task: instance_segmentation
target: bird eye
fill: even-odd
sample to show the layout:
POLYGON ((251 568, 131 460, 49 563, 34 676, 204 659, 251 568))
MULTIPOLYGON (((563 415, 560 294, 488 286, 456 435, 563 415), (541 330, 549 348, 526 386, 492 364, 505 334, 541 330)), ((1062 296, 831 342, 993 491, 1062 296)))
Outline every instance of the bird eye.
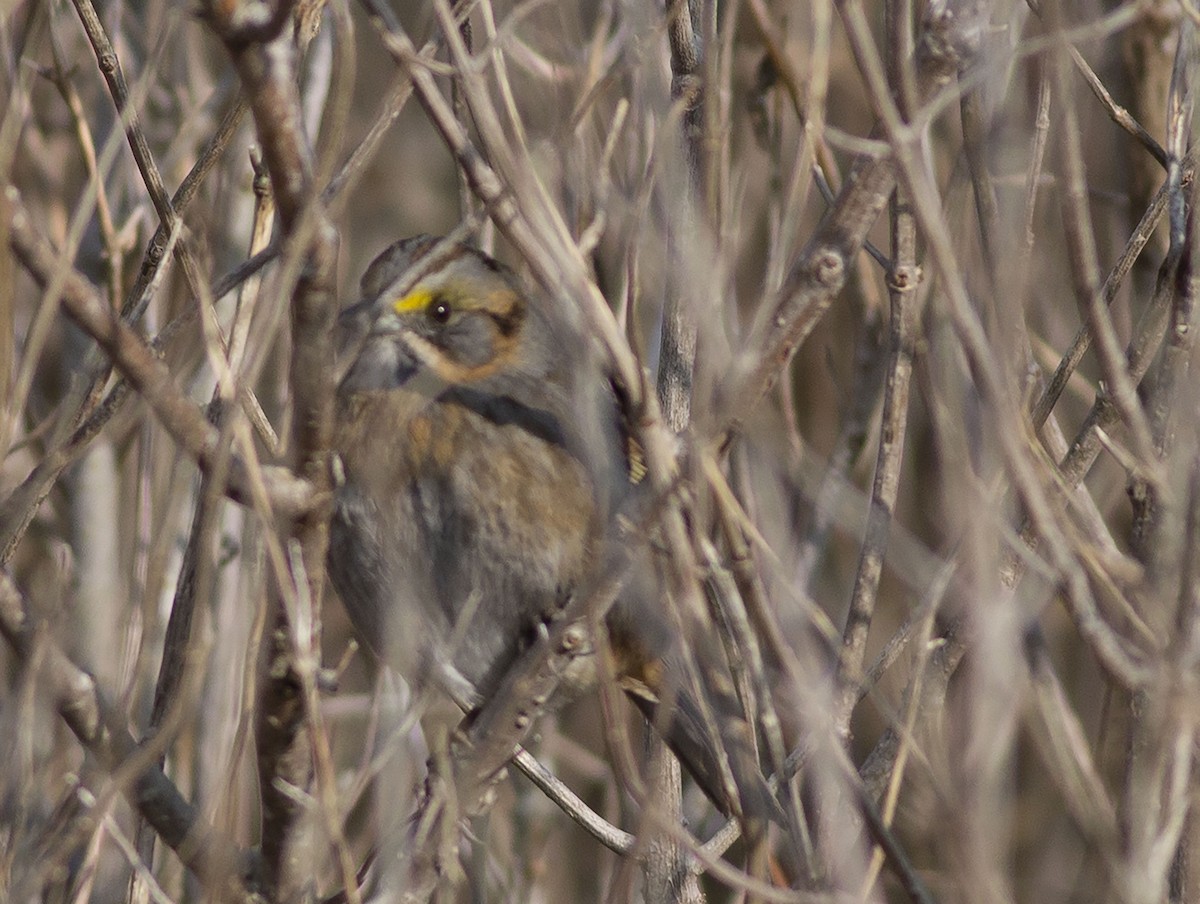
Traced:
POLYGON ((450 319, 452 311, 450 304, 446 301, 442 299, 437 299, 430 307, 430 316, 436 323, 445 324, 450 319))

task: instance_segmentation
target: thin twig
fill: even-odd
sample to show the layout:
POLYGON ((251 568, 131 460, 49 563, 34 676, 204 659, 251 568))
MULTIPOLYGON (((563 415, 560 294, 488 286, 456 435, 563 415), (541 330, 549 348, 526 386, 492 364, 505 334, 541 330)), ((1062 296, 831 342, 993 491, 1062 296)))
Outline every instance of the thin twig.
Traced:
MULTIPOLYGON (((57 710, 77 738, 109 769, 127 768, 133 757, 145 758, 120 714, 111 710, 92 678, 75 664, 31 623, 20 592, 6 572, 0 570, 0 631, 16 654, 25 661, 40 660, 44 685, 57 710)), ((130 796, 148 822, 197 875, 209 883, 212 891, 226 899, 250 902, 254 899, 254 868, 252 858, 228 844, 225 839, 201 824, 192 808, 159 769, 153 765, 152 758, 131 774, 130 796)))
MULTIPOLYGON (((891 521, 895 509, 905 445, 908 405, 916 327, 916 292, 922 275, 917 261, 917 226, 904 189, 898 189, 892 201, 892 261, 888 284, 891 303, 890 334, 880 434, 865 535, 863 539, 839 657, 839 680, 842 690, 836 717, 839 731, 846 735, 861 680, 868 632, 873 618, 891 521)), ((889 44, 897 49, 904 46, 903 34, 909 30, 908 17, 901 12, 906 7, 893 3, 888 6, 893 39, 889 44)), ((893 82, 898 78, 898 61, 892 58, 893 82)))
MULTIPOLYGON (((197 407, 178 390, 166 366, 99 296, 93 287, 75 271, 69 270, 63 280, 62 303, 68 315, 97 341, 137 391, 145 398, 174 439, 206 469, 211 466, 219 444, 217 432, 207 423, 197 407)), ((7 229, 12 248, 35 281, 44 286, 57 268, 56 256, 46 240, 36 233, 15 189, 9 187, 0 203, 0 221, 7 229)), ((265 468, 263 476, 269 486, 273 509, 280 515, 298 515, 308 510, 313 498, 312 486, 280 468, 265 468)), ((231 469, 231 492, 237 499, 246 499, 246 477, 243 466, 236 464, 231 469)))

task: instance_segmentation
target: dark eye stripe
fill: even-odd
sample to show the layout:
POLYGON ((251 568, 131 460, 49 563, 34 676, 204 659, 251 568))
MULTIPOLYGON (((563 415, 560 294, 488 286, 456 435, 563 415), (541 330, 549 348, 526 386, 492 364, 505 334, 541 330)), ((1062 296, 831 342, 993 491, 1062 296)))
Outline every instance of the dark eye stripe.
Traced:
POLYGON ((524 310, 522 306, 514 303, 504 312, 495 311, 491 312, 494 320, 502 336, 511 337, 520 327, 524 318, 524 310))

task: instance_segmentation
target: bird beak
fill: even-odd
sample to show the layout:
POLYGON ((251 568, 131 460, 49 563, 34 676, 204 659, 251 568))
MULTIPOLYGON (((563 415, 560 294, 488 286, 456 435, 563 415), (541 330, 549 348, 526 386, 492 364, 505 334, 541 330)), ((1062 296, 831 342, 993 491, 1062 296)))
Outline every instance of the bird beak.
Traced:
POLYGON ((363 299, 343 309, 337 317, 335 339, 339 367, 335 373, 339 384, 370 339, 377 336, 392 335, 403 332, 402 324, 390 307, 378 299, 363 299))
POLYGON ((338 330, 349 337, 365 336, 369 330, 373 320, 372 313, 373 302, 369 300, 361 300, 339 311, 337 322, 338 330))
POLYGON ((371 336, 390 335, 404 330, 403 325, 391 306, 383 299, 385 298, 361 300, 347 307, 340 312, 338 319, 338 329, 349 341, 362 341, 371 336))

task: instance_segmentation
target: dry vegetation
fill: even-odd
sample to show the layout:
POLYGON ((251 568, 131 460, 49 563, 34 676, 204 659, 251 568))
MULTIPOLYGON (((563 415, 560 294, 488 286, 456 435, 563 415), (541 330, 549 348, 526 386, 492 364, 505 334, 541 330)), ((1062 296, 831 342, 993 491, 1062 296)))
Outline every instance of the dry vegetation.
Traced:
POLYGON ((886 3, 762 0, 465 0, 399 0, 221 2, 6 0, 0 8, 0 634, 0 901, 287 901, 332 896, 483 901, 1192 901, 1200 895, 1194 850, 1200 657, 1200 374, 1192 373, 1194 8, 1188 0, 886 3), (519 731, 511 713, 530 707, 565 624, 521 660, 515 682, 468 727, 471 743, 431 751, 406 717, 407 692, 358 650, 324 576, 335 317, 370 259, 397 236, 457 231, 494 250, 572 311, 611 363, 661 497, 653 543, 680 567, 674 602, 698 621, 708 600, 759 724, 766 767, 784 771, 789 822, 749 852, 706 802, 684 782, 685 830, 671 816, 670 769, 610 693, 519 731), (583 799, 493 774, 518 740, 583 799), (376 849, 376 868, 360 896, 354 874, 376 849))

